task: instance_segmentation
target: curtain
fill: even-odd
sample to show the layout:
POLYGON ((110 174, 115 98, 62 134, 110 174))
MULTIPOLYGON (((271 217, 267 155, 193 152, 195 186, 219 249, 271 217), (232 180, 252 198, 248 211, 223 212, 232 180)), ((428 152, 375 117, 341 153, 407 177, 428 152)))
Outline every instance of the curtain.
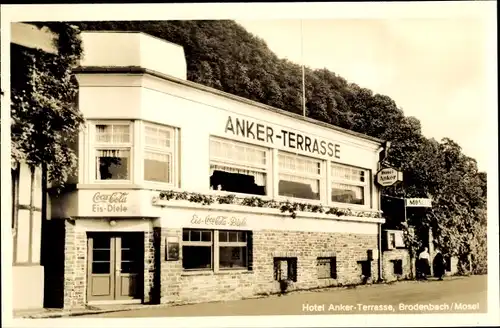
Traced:
POLYGON ((225 166, 212 164, 210 168, 210 175, 213 175, 214 171, 222 171, 230 173, 242 174, 255 177, 254 178, 255 184, 259 185, 260 186, 265 186, 266 182, 266 174, 263 172, 259 172, 247 169, 243 169, 225 166))
POLYGON ((282 180, 301 183, 310 185, 311 187, 312 192, 317 193, 319 193, 319 184, 320 184, 318 179, 309 178, 290 174, 280 174, 279 176, 280 180, 282 180))

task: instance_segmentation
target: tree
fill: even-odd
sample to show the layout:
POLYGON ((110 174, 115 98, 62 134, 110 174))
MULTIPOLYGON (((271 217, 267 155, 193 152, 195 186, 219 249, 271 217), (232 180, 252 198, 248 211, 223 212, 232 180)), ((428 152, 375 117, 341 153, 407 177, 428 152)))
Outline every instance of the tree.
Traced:
MULTIPOLYGON (((33 216, 33 207, 35 172, 35 167, 41 167, 45 182, 47 173, 49 182, 53 182, 55 186, 62 188, 68 177, 73 174, 76 168, 77 160, 72 145, 84 120, 76 105, 78 87, 71 70, 76 64, 82 52, 78 29, 66 23, 49 23, 37 25, 49 27, 55 35, 55 44, 58 51, 57 55, 50 54, 37 49, 31 49, 11 44, 11 99, 12 103, 11 112, 11 150, 13 187, 18 186, 19 171, 21 162, 27 163, 31 171, 30 206, 30 216, 33 216)), ((17 231, 17 215, 15 209, 18 201, 16 192, 14 188, 13 200, 14 209, 13 230, 17 231)))

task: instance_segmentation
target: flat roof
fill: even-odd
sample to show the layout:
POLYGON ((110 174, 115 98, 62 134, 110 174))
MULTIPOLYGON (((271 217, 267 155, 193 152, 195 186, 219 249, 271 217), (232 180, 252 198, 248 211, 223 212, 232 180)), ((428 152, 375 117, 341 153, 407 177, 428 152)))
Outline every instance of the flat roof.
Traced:
POLYGON ((381 139, 340 127, 314 119, 307 117, 255 101, 239 96, 222 91, 197 83, 177 78, 163 73, 137 66, 116 67, 114 66, 81 66, 72 70, 76 73, 100 74, 105 73, 138 74, 148 74, 171 82, 207 92, 220 96, 244 103, 264 109, 269 111, 320 126, 363 139, 379 144, 382 144, 386 141, 381 139))

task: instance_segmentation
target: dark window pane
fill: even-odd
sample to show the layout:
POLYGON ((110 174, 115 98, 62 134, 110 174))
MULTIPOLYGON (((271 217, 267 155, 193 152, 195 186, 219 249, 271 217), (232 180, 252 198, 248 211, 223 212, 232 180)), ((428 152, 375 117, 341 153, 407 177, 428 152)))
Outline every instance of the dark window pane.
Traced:
POLYGON ((107 150, 98 150, 97 155, 96 180, 125 180, 129 179, 129 151, 107 150))
POLYGON ((201 241, 201 231, 199 230, 191 230, 190 237, 190 241, 201 241))
POLYGON ((220 268, 247 268, 247 251, 246 247, 219 247, 219 257, 220 261, 219 262, 220 268))
POLYGON ((239 232, 238 233, 238 242, 246 242, 246 232, 241 231, 239 232))
POLYGON ((94 249, 93 251, 92 258, 93 261, 110 261, 110 251, 108 250, 98 250, 94 249))
POLYGON ((183 231, 183 241, 188 241, 190 240, 189 236, 190 230, 186 229, 185 229, 183 231))
POLYGON ((318 200, 320 199, 319 186, 319 180, 315 180, 311 183, 302 183, 294 181, 289 181, 280 179, 279 184, 279 195, 289 197, 308 199, 318 200))
POLYGON ((182 250, 183 252, 182 257, 183 269, 210 269, 212 266, 212 247, 204 246, 183 246, 182 250))
POLYGON ((233 231, 229 231, 231 232, 228 232, 229 238, 229 242, 235 242, 239 241, 237 239, 237 232, 233 231))
POLYGON ((110 272, 110 262, 93 262, 92 265, 92 273, 95 274, 109 274, 110 272))
POLYGON ((131 261, 122 261, 121 264, 121 273, 138 273, 140 269, 139 264, 139 262, 131 261))
POLYGON ((249 170, 242 170, 218 165, 216 166, 212 165, 211 168, 213 172, 210 178, 210 187, 214 190, 220 190, 238 193, 261 195, 266 195, 266 173, 249 170))
POLYGON ((93 248, 96 249, 110 249, 111 242, 111 238, 110 237, 102 236, 97 236, 97 235, 93 237, 93 248))
POLYGON ((202 241, 211 241, 212 239, 212 232, 210 231, 202 231, 202 241))
POLYGON ((136 249, 122 249, 121 252, 121 260, 124 261, 135 261, 139 259, 140 257, 139 251, 136 247, 136 249))
POLYGON ((219 241, 222 242, 227 242, 228 240, 228 232, 226 231, 219 231, 219 241))

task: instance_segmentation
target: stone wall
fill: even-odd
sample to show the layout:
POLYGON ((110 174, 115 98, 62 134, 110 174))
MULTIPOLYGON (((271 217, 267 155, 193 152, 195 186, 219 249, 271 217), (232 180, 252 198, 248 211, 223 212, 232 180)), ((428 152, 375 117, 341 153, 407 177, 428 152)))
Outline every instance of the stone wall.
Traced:
MULTIPOLYGON (((382 262, 382 276, 385 281, 392 281, 404 279, 409 279, 411 276, 411 262, 409 254, 406 249, 393 249, 391 250, 387 250, 383 252, 382 262), (402 275, 398 275, 394 274, 394 260, 402 260, 403 271, 402 275)), ((415 266, 412 267, 415 268, 415 266)))
POLYGON ((65 242, 64 249, 65 253, 64 272, 64 308, 75 308, 84 307, 86 302, 86 280, 87 252, 87 240, 86 233, 76 229, 74 221, 66 220, 65 223, 65 242))
MULTIPOLYGON (((159 267, 160 303, 192 303, 209 301, 233 300, 259 294, 280 292, 279 283, 274 280, 274 257, 281 257, 285 256, 297 258, 297 281, 290 286, 290 290, 362 283, 361 265, 358 261, 367 261, 367 252, 370 248, 375 255, 377 251, 377 235, 364 235, 314 232, 278 231, 253 231, 252 270, 241 272, 183 272, 182 267, 182 261, 165 261, 165 240, 167 235, 176 235, 182 241, 182 231, 178 229, 172 229, 162 228, 159 243, 159 255, 161 259, 156 263, 159 267), (318 279, 316 265, 317 257, 329 257, 335 255, 337 264, 337 279, 318 279)), ((377 260, 372 260, 371 265, 372 282, 378 280, 377 260)), ((182 257, 182 246, 180 256, 182 257)))

